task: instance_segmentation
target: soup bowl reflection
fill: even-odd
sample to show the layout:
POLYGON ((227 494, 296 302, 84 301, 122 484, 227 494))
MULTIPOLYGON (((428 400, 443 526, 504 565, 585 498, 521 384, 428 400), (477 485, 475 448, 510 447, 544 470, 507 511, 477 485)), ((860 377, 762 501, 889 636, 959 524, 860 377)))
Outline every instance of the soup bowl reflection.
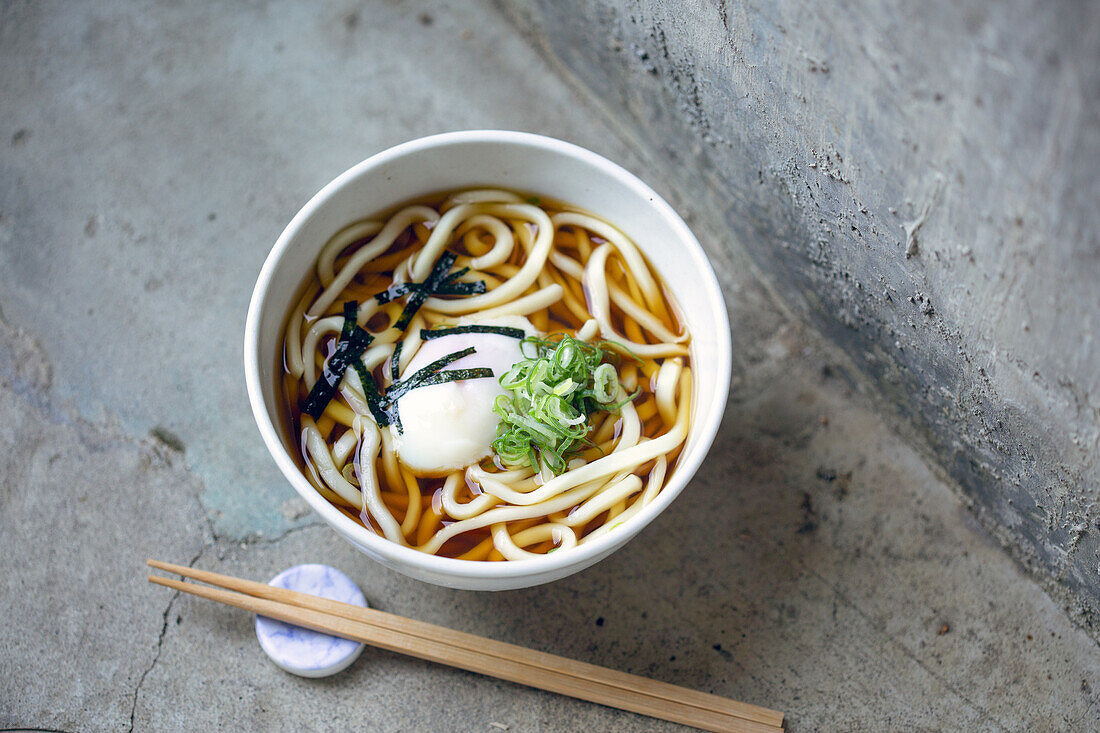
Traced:
POLYGON ((547 583, 587 568, 628 543, 678 496, 703 462, 718 429, 727 398, 731 360, 728 320, 724 301, 713 270, 696 238, 675 211, 645 183, 623 168, 586 149, 548 137, 509 131, 462 131, 417 139, 380 152, 346 171, 316 194, 287 225, 266 259, 253 292, 245 328, 244 361, 248 395, 261 436, 282 473, 301 496, 336 532, 371 558, 396 571, 424 581, 450 587, 477 590, 505 590, 547 583), (318 254, 331 235, 349 223, 430 193, 476 187, 509 188, 576 205, 612 223, 636 243, 673 295, 683 324, 691 334, 690 361, 694 366, 690 424, 685 445, 663 490, 642 511, 607 534, 566 550, 531 559, 496 562, 459 560, 429 554, 388 541, 344 515, 313 488, 296 459, 297 439, 291 436, 278 390, 283 373, 282 348, 285 321, 302 286, 313 271, 318 254))

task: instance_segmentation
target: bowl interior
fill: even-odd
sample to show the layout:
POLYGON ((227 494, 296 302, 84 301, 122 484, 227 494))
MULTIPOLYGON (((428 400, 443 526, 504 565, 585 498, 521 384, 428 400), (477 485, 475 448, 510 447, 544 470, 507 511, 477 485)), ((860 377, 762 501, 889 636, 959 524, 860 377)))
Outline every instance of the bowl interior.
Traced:
POLYGON ((495 587, 511 576, 510 588, 543 582, 583 568, 622 545, 671 501, 695 471, 713 440, 726 400, 730 363, 729 329, 725 306, 711 267, 691 232, 673 210, 650 188, 624 169, 582 148, 540 136, 500 132, 449 133, 407 143, 370 158, 333 181, 298 213, 275 245, 258 282, 249 315, 245 357, 250 397, 264 439, 283 471, 307 501, 346 538, 388 566, 432 582, 461 587, 495 587), (279 426, 285 421, 278 396, 284 322, 296 294, 312 270, 318 252, 333 233, 349 223, 426 194, 480 186, 501 187, 555 199, 581 207, 614 224, 635 241, 668 286, 692 335, 691 359, 694 377, 692 427, 675 472, 657 499, 620 532, 606 534, 600 547, 580 548, 543 559, 506 563, 477 563, 439 558, 396 546, 358 526, 336 511, 306 482, 292 457, 297 448, 279 426))

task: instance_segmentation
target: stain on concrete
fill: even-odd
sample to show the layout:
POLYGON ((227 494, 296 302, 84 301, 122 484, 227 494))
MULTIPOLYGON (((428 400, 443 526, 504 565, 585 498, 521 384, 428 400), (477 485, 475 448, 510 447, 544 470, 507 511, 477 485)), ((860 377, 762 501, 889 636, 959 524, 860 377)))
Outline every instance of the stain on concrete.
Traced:
POLYGON ((167 428, 158 425, 150 430, 150 436, 169 449, 181 454, 186 451, 186 446, 183 440, 176 434, 167 428))

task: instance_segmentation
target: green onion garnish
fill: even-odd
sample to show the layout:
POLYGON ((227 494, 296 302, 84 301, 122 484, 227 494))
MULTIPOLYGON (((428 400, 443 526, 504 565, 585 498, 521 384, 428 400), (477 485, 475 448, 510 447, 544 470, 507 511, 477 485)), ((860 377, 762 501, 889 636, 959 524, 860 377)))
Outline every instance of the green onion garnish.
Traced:
POLYGON ((638 393, 620 400, 622 389, 615 366, 620 357, 611 343, 589 344, 567 335, 556 338, 525 337, 520 346, 525 357, 498 380, 508 393, 497 397, 493 410, 501 418, 493 448, 497 456, 509 467, 530 466, 537 471, 543 464, 556 474, 564 472, 570 459, 586 445, 590 416, 599 411, 615 413, 638 393))
POLYGON ((475 324, 473 325, 437 328, 432 330, 422 329, 420 333, 420 338, 425 341, 450 335, 473 333, 482 333, 499 335, 522 339, 526 336, 526 332, 519 328, 475 324))

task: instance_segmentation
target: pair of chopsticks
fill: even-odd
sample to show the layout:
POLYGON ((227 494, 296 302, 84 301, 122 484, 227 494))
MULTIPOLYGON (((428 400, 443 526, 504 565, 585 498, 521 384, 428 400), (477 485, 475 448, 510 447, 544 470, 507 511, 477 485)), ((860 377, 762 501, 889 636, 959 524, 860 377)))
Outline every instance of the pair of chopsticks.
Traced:
POLYGON ((665 683, 374 610, 238 578, 149 559, 148 566, 218 587, 209 587, 154 575, 148 576, 150 582, 256 613, 273 619, 396 652, 537 688, 710 731, 737 733, 775 733, 783 729, 783 713, 665 683))

